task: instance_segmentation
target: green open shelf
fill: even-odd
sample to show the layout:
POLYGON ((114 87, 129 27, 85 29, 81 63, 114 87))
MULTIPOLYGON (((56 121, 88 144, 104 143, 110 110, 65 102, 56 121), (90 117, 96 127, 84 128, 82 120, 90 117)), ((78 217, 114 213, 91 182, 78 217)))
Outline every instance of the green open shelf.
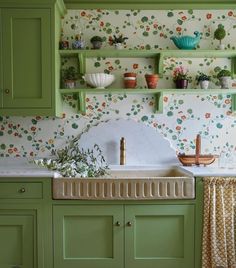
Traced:
POLYGON ((104 89, 86 88, 77 88, 73 89, 60 89, 60 93, 63 95, 70 94, 76 94, 78 99, 78 111, 81 113, 86 113, 86 94, 109 94, 107 93, 114 94, 150 94, 154 95, 155 99, 155 113, 163 113, 163 95, 166 94, 203 94, 211 95, 212 94, 224 94, 231 95, 232 101, 232 112, 236 112, 236 89, 210 89, 206 90, 200 89, 140 89, 108 88, 104 89))
POLYGON ((205 50, 201 49, 191 50, 182 50, 178 49, 174 50, 150 50, 124 49, 120 50, 112 49, 101 49, 99 50, 60 50, 61 57, 78 57, 79 63, 79 72, 83 75, 86 71, 86 58, 104 57, 105 58, 154 58, 155 62, 154 67, 155 72, 162 76, 163 72, 163 65, 164 59, 168 57, 183 58, 231 58, 231 71, 235 77, 236 71, 236 50, 205 50))

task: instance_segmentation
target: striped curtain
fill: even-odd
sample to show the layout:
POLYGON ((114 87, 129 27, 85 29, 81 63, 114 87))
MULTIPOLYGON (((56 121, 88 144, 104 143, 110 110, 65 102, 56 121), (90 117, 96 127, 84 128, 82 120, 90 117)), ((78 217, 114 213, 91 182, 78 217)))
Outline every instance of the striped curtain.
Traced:
POLYGON ((236 268, 235 251, 235 213, 234 213, 236 186, 236 178, 209 177, 204 179, 204 210, 202 252, 202 268, 236 268))

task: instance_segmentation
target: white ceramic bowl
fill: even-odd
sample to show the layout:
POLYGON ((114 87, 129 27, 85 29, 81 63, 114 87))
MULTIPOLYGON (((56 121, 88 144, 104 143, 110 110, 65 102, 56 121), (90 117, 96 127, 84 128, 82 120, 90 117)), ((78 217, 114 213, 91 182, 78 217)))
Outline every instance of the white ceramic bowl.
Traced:
POLYGON ((89 85, 98 89, 105 89, 103 88, 107 87, 113 83, 115 79, 115 76, 112 74, 98 73, 95 73, 91 74, 85 74, 83 77, 83 78, 89 85))

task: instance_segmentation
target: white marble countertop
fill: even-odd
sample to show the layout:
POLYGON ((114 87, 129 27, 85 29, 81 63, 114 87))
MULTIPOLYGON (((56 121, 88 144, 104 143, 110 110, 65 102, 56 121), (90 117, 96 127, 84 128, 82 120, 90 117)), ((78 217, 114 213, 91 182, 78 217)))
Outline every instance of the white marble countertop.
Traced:
MULTIPOLYGON (((20 177, 54 177, 57 173, 40 167, 30 162, 26 159, 22 158, 16 159, 18 158, 2 158, 0 161, 0 177, 15 177, 13 178, 20 177)), ((233 169, 229 168, 220 168, 216 165, 213 165, 205 167, 199 167, 195 166, 191 167, 178 166, 179 169, 184 171, 188 173, 192 176, 198 177, 215 176, 228 177, 233 176, 231 177, 236 177, 236 168, 233 169)), ((111 166, 111 169, 115 169, 136 170, 140 169, 141 170, 151 170, 169 168, 164 166, 147 165, 143 166, 111 166)))
POLYGON ((39 167, 35 164, 31 163, 26 159, 22 158, 3 158, 1 159, 0 160, 0 177, 15 177, 13 178, 20 177, 54 177, 55 172, 47 170, 47 169, 39 167))

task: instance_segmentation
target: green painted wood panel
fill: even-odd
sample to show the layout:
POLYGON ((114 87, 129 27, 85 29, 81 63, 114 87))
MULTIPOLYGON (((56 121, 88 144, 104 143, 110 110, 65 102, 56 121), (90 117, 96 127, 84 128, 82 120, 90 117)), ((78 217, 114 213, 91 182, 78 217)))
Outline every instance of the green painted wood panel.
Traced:
POLYGON ((53 210, 54 232, 54 268, 76 268, 80 267, 87 268, 119 268, 123 267, 123 206, 110 205, 76 206, 71 205, 69 206, 54 206, 53 210), (115 222, 120 222, 121 226, 117 226, 115 222))
POLYGON ((0 247, 1 251, 0 258, 0 267, 5 268, 19 267, 20 268, 34 268, 34 215, 29 215, 30 213, 14 215, 15 210, 11 211, 12 214, 7 214, 5 210, 0 208, 0 247))
POLYGON ((125 235, 125 250, 126 254, 125 261, 125 267, 146 268, 160 267, 163 268, 185 268, 194 267, 194 205, 176 205, 141 205, 137 206, 129 205, 125 207, 125 218, 126 222, 125 235), (131 226, 127 223, 130 222, 131 226))
POLYGON ((2 25, 3 45, 2 49, 3 53, 3 108, 9 108, 13 109, 22 108, 29 108, 33 109, 38 108, 50 108, 52 105, 52 75, 51 46, 50 40, 51 36, 50 15, 50 10, 44 9, 2 9, 2 25))
POLYGON ((42 183, 38 182, 33 183, 25 182, 1 182, 0 185, 0 199, 42 199, 43 197, 43 187, 42 183))

